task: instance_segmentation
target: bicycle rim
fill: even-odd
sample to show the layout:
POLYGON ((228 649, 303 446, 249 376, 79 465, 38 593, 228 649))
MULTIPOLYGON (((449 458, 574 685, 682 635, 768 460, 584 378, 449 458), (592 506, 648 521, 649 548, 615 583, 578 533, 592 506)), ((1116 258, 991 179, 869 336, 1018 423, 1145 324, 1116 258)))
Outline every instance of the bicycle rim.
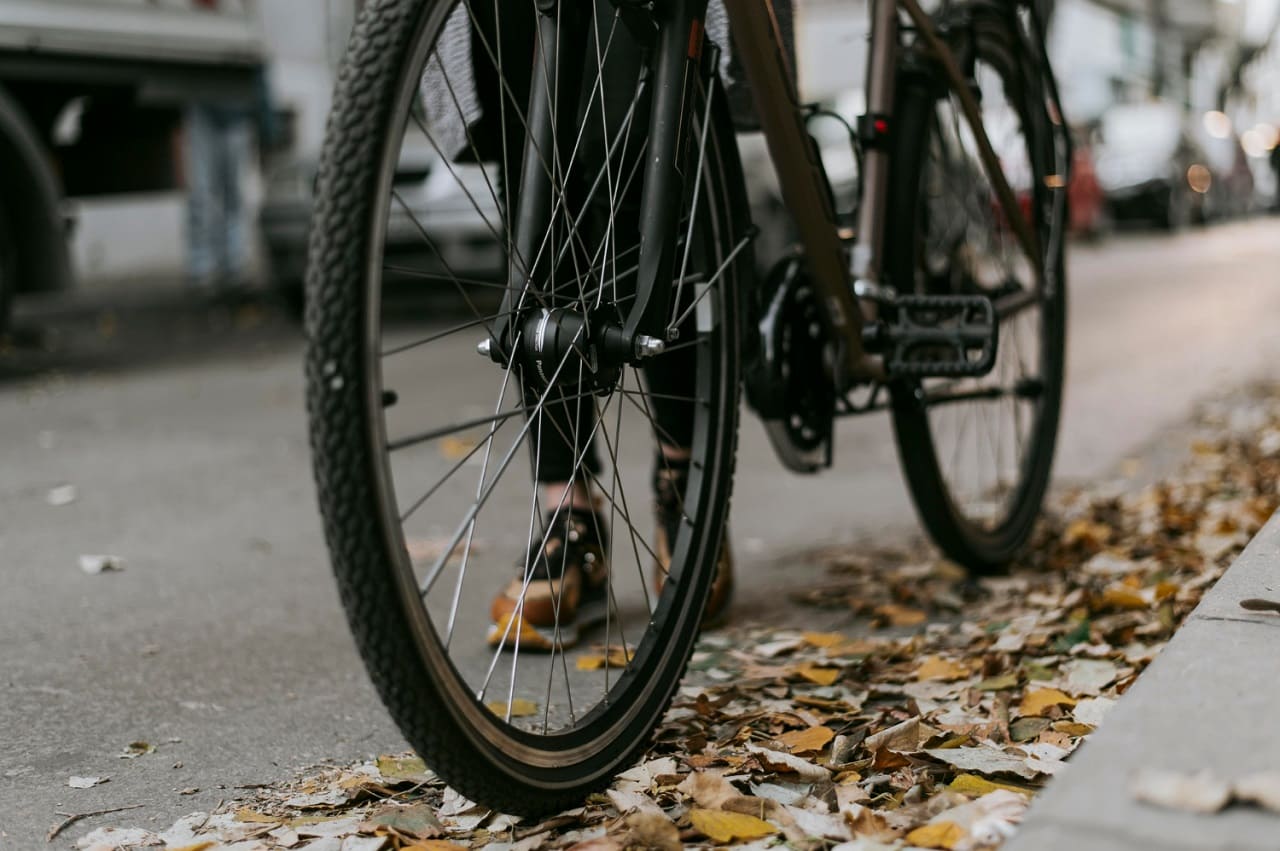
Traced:
MULTIPOLYGON (((988 295, 994 302, 1035 292, 1040 297, 1001 323, 996 362, 990 374, 981 378, 903 383, 894 389, 894 420, 901 458, 921 519, 945 553, 978 573, 1003 568, 1029 538, 1048 482, 1056 436, 1063 374, 1064 288, 1060 255, 1043 257, 1044 288, 1036 284, 1037 271, 1022 252, 982 168, 975 142, 952 93, 938 97, 922 88, 915 91, 902 123, 903 137, 909 134, 908 122, 918 124, 916 140, 901 150, 897 190, 906 199, 895 212, 913 238, 889 253, 894 285, 908 291, 988 295)), ((1012 35, 1000 19, 974 11, 974 78, 980 91, 983 122, 1009 182, 1048 253, 1053 193, 1062 191, 1044 136, 1049 123, 1042 103, 1031 96, 1012 35)))
MULTIPOLYGON (((666 238, 678 240, 672 326, 679 334, 654 361, 687 364, 684 393, 654 387, 653 371, 627 367, 606 386, 534 381, 512 355, 499 365, 475 352, 494 324, 512 250, 513 143, 522 143, 528 113, 518 94, 528 80, 490 79, 506 105, 477 122, 468 111, 467 70, 474 87, 533 45, 511 46, 535 33, 490 1, 408 4, 418 10, 400 57, 364 51, 365 62, 394 64, 393 85, 366 163, 351 162, 356 145, 329 144, 330 175, 322 173, 319 206, 341 207, 343 193, 366 193, 359 281, 340 281, 313 266, 309 274, 313 428, 322 510, 349 620, 384 701, 410 741, 447 780, 476 797, 519 810, 540 811, 551 799, 602 783, 637 748, 668 702, 692 646, 726 514, 736 422, 736 198, 727 177, 734 165, 717 88, 706 79, 696 115, 684 215, 666 238), (533 654, 517 637, 502 650, 486 643, 490 597, 515 576, 531 584, 528 554, 551 534, 537 479, 552 436, 571 447, 573 480, 589 483, 611 528, 605 620, 574 648, 533 654), (654 587, 649 485, 659 407, 687 406, 692 460, 680 529, 661 592, 654 587), (333 447, 355 433, 337 436, 323 414, 336 396, 361 410, 358 443, 345 458, 333 447), (342 383, 326 340, 358 341, 357 381, 342 383), (412 657, 390 660, 377 638, 391 628, 411 637, 412 657), (351 542, 352 511, 362 517, 376 552, 363 551, 351 542), (397 601, 394 611, 370 612, 371 583, 397 601), (346 476, 360 478, 371 500, 330 485, 346 476), (430 705, 409 705, 403 695, 425 681, 430 705), (473 57, 459 65, 458 33, 464 33, 473 57), (391 618, 396 626, 370 625, 370 617, 391 618), (344 287, 360 294, 345 300, 333 291, 344 287), (548 412, 572 411, 567 425, 548 412)), ((647 123, 635 105, 588 108, 564 91, 552 108, 580 108, 579 137, 541 159, 555 175, 551 229, 537 244, 549 277, 523 281, 513 301, 518 311, 574 308, 592 316, 625 315, 638 250, 619 213, 640 177, 647 123), (587 214, 589 206, 603 196, 608 215, 587 214)), ((587 68, 599 70, 623 42, 617 17, 593 19, 587 68)), ((358 74, 348 73, 335 101, 335 113, 360 109, 358 74)), ((621 85, 611 76, 607 87, 587 73, 577 99, 601 103, 621 85)), ((585 368, 571 352, 552 365, 552 376, 585 368)), ((312 263, 323 254, 324 233, 313 233, 312 263)), ((643 103, 640 73, 629 83, 635 103, 643 103)), ((368 8, 361 16, 367 31, 377 26, 368 8)))

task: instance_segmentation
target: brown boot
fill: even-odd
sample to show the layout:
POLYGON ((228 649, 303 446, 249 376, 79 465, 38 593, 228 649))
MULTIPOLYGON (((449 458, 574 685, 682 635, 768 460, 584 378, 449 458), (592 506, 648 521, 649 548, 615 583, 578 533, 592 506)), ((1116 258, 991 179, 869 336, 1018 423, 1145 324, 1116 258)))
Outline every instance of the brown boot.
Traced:
POLYGON ((548 515, 545 546, 537 541, 527 558, 517 565, 517 573, 494 598, 491 605, 491 623, 487 635, 488 645, 548 652, 571 647, 579 641, 582 630, 603 620, 606 614, 608 565, 606 560, 607 544, 603 522, 595 511, 573 508, 548 515))
MULTIPOLYGON (((688 459, 677 460, 667 459, 660 455, 654 465, 653 488, 655 503, 655 553, 657 557, 654 573, 654 586, 660 592, 669 572, 671 560, 671 543, 675 538, 684 519, 683 501, 687 486, 689 466, 688 459)), ((710 592, 702 623, 704 627, 719 625, 723 620, 730 602, 734 585, 732 557, 726 529, 720 548, 710 592)))

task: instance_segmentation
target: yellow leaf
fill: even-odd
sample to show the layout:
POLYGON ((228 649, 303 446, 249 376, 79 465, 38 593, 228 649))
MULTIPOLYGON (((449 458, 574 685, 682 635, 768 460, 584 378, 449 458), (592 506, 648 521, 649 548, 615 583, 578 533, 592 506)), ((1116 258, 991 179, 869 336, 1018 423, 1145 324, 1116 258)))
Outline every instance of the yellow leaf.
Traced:
POLYGON ((422 840, 412 845, 404 846, 402 851, 468 851, 468 847, 444 840, 422 840))
MULTIPOLYGON (((510 709, 510 717, 525 717, 535 715, 537 711, 537 706, 534 702, 517 697, 512 703, 510 709)), ((490 702, 486 704, 488 709, 499 717, 506 718, 508 706, 505 702, 490 702)))
POLYGON ((887 604, 876 607, 875 614, 887 621, 890 625, 898 627, 914 626, 924 622, 927 618, 926 612, 897 604, 887 604))
POLYGON ((212 841, 203 841, 181 846, 165 846, 166 851, 205 851, 210 848, 214 847, 216 843, 212 841))
POLYGON ((459 460, 467 455, 478 445, 477 441, 449 436, 442 439, 439 445, 440 454, 447 460, 459 460))
POLYGON ((382 755, 377 758, 376 764, 379 774, 385 779, 394 781, 417 780, 425 776, 427 769, 422 759, 416 756, 399 757, 387 755, 382 755))
POLYGON ((872 654, 880 650, 885 646, 883 642, 869 639, 854 639, 840 644, 829 650, 829 655, 838 656, 864 656, 872 654))
POLYGON ((795 670, 796 674, 809 681, 822 686, 832 685, 838 678, 840 672, 839 668, 819 666, 813 663, 806 663, 795 670))
POLYGON ((1086 519, 1078 519, 1069 524, 1063 534, 1063 544, 1069 546, 1083 543, 1087 548, 1098 549, 1111 537, 1111 528, 1105 524, 1092 522, 1086 519))
POLYGON ((1074 707, 1077 701, 1059 690, 1051 688, 1046 688, 1029 692, 1024 696, 1019 708, 1019 715, 1026 717, 1037 717, 1046 715, 1049 709, 1055 706, 1074 707))
POLYGON ((806 729, 794 731, 779 736, 777 740, 792 752, 798 754, 819 751, 834 738, 834 731, 824 726, 814 726, 806 729))
POLYGON ((929 656, 924 660, 915 673, 917 680, 923 681, 928 680, 954 681, 968 677, 970 672, 965 665, 936 656, 929 656))
POLYGON ((948 821, 939 821, 919 827, 907 834, 905 840, 911 845, 929 848, 944 849, 953 849, 966 838, 967 834, 964 828, 954 822, 948 821))
POLYGON ((840 644, 846 640, 842 634, 830 632, 825 633, 813 632, 804 632, 802 635, 804 641, 812 646, 822 648, 829 648, 840 644))
POLYGON ((971 797, 980 797, 991 792, 1004 789, 1029 797, 1035 795, 1033 790, 1006 783, 994 782, 973 774, 964 773, 957 776, 948 786, 949 790, 971 797))
POLYGON ((257 811, 247 807, 242 807, 236 813, 235 817, 236 821, 253 823, 270 824, 276 824, 281 823, 281 819, 257 811))
POLYGON ((1103 593, 1100 600, 1100 607, 1105 608, 1124 610, 1144 610, 1148 608, 1148 603, 1141 595, 1133 590, 1122 585, 1114 585, 1107 588, 1103 593))
POLYGON ((606 667, 620 669, 626 668, 634 657, 634 652, 620 646, 612 646, 607 649, 607 657, 601 653, 585 654, 577 657, 575 664, 576 668, 581 671, 602 670, 606 667))
POLYGON ((693 827, 714 842, 725 844, 738 840, 746 840, 757 839, 777 833, 778 829, 771 824, 753 816, 738 813, 700 809, 694 809, 689 813, 693 827))
POLYGON ((1071 721, 1057 721, 1052 726, 1052 730, 1071 736, 1083 736, 1088 735, 1094 731, 1094 727, 1087 724, 1071 721))

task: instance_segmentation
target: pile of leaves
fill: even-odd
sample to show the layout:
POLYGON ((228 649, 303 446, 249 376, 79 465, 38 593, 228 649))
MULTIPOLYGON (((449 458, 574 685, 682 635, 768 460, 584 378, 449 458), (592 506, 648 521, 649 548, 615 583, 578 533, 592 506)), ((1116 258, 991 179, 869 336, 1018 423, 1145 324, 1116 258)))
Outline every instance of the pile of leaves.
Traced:
POLYGON ((1145 487, 1071 493, 1060 499, 1027 558, 1010 576, 972 581, 959 568, 924 551, 825 551, 814 556, 827 564, 828 581, 799 593, 801 603, 850 611, 850 631, 814 633, 744 626, 703 636, 684 684, 644 760, 579 807, 535 824, 490 811, 448 790, 416 757, 390 757, 315 774, 285 786, 261 789, 213 814, 193 814, 162 833, 100 829, 79 839, 79 849, 145 846, 378 851, 382 849, 565 848, 586 851, 724 844, 761 849, 784 843, 796 849, 991 848, 1012 834, 1031 796, 1058 773, 1278 504, 1280 473, 1280 393, 1270 391, 1247 404, 1208 412, 1201 423, 1211 438, 1197 441, 1181 475, 1145 487))

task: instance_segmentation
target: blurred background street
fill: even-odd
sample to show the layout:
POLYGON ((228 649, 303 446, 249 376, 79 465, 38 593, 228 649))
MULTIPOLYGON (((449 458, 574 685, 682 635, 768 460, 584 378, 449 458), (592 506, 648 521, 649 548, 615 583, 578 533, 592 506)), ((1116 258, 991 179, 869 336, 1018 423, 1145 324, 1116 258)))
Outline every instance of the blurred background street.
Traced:
MULTIPOLYGON (((271 783, 302 765, 404 748, 367 681, 339 610, 313 495, 303 399, 300 287, 311 188, 332 76, 356 4, 350 0, 260 0, 256 3, 118 0, 0 0, 0 574, 0 849, 44 832, 70 798, 69 775, 112 774, 110 785, 77 795, 75 809, 143 802, 161 823, 236 795, 234 784, 271 783), (235 184, 213 226, 190 207, 206 180, 190 152, 201 102, 221 116, 207 139, 224 146, 215 182, 235 184), (93 575, 79 565, 84 555, 119 556, 124 570, 93 575), (124 771, 117 755, 137 740, 159 748, 124 771), (218 261, 197 262, 197 232, 216 233, 218 261)), ((1158 472, 1162 433, 1177 428, 1200 398, 1277 374, 1280 352, 1280 217, 1276 217, 1280 110, 1280 46, 1274 38, 1280 4, 1268 1, 1056 0, 1050 41, 1078 151, 1069 254, 1068 382, 1054 486, 1158 472)), ((842 421, 833 471, 805 480, 783 472, 755 419, 744 417, 731 526, 742 577, 733 617, 781 622, 777 593, 806 581, 791 556, 824 542, 892 543, 920 536, 884 417, 842 421)), ((860 113, 864 3, 806 0, 796 16, 804 95, 851 117, 860 113)), ((441 226, 457 262, 485 263, 485 248, 462 214, 441 226)), ((750 187, 767 246, 787 239, 768 180, 750 187)), ((405 180, 431 181, 429 162, 402 164, 405 180)), ((823 145, 838 184, 841 153, 823 145)))

